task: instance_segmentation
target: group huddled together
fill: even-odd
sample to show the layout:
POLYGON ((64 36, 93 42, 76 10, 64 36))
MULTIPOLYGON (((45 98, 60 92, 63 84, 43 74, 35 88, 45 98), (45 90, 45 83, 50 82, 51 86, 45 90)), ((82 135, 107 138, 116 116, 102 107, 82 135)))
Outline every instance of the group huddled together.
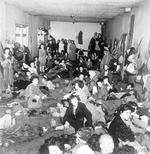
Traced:
POLYGON ((149 93, 150 89, 149 85, 150 77, 149 71, 145 62, 139 69, 137 66, 137 60, 138 58, 136 49, 133 46, 124 53, 120 52, 115 52, 103 39, 101 34, 95 33, 91 40, 87 51, 77 48, 73 40, 62 39, 56 42, 55 38, 51 36, 47 43, 40 44, 38 55, 32 60, 29 59, 30 55, 28 50, 24 48, 21 52, 20 47, 17 43, 11 52, 11 48, 5 48, 3 53, 4 57, 2 58, 1 65, 3 71, 1 73, 1 79, 6 80, 2 83, 5 83, 4 88, 1 93, 2 98, 4 93, 13 93, 17 94, 17 97, 24 97, 27 103, 28 111, 39 111, 43 105, 43 100, 46 100, 52 92, 57 90, 62 96, 60 101, 56 102, 55 106, 48 108, 49 112, 51 115, 51 126, 54 131, 63 131, 63 134, 56 137, 52 134, 50 138, 46 139, 44 144, 39 148, 39 154, 59 154, 64 153, 82 154, 80 153, 94 154, 129 153, 148 154, 150 151, 150 127, 149 123, 150 113, 149 93), (57 80, 63 80, 65 86, 60 88, 59 84, 55 82, 57 80))

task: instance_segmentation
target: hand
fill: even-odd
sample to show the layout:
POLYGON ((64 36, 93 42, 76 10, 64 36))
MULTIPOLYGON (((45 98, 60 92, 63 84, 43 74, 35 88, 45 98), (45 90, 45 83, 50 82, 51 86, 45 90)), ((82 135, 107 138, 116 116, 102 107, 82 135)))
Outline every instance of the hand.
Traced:
POLYGON ((48 96, 45 95, 40 98, 44 99, 48 96))

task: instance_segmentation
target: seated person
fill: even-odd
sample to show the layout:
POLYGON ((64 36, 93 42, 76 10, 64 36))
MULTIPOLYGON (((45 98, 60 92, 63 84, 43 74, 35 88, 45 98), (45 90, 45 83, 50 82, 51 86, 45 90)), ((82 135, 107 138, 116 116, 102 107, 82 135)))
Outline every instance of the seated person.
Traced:
POLYGON ((97 84, 93 87, 92 94, 93 98, 96 100, 103 99, 101 100, 106 100, 108 95, 107 87, 103 84, 103 79, 99 79, 96 83, 97 84))
POLYGON ((126 145, 133 147, 134 147, 135 150, 139 151, 141 147, 141 145, 137 142, 134 134, 130 126, 129 122, 131 115, 132 112, 134 112, 134 107, 133 109, 130 105, 126 104, 124 104, 119 107, 121 108, 119 108, 115 118, 112 121, 109 127, 108 131, 111 136, 112 136, 116 147, 117 147, 121 144, 126 145))
POLYGON ((28 64, 23 63, 23 67, 22 65, 23 69, 27 70, 32 74, 36 74, 37 76, 38 72, 37 74, 37 69, 34 64, 34 62, 31 62, 30 66, 26 65, 28 64))
POLYGON ((81 73, 82 74, 84 75, 84 76, 88 74, 88 73, 85 68, 84 68, 81 64, 78 69, 77 67, 73 74, 74 77, 79 77, 81 73))
POLYGON ((31 83, 30 78, 31 80, 31 73, 29 72, 24 73, 26 72, 18 72, 20 73, 16 72, 15 71, 14 78, 14 85, 15 91, 23 89, 27 89, 25 88, 31 83))
POLYGON ((39 80, 38 76, 32 76, 31 80, 32 82, 33 83, 29 84, 25 90, 25 97, 28 102, 28 108, 40 108, 42 105, 41 99, 44 99, 46 96, 40 91, 39 86, 39 80))
POLYGON ((60 103, 57 103, 57 107, 55 108, 56 107, 52 107, 51 106, 50 111, 52 114, 52 116, 57 117, 63 118, 65 114, 68 107, 69 107, 69 103, 68 100, 63 99, 60 103))
POLYGON ((103 81, 103 83, 107 88, 108 93, 112 88, 112 87, 108 80, 108 76, 104 76, 103 81))
POLYGON ((82 103, 86 104, 88 101, 89 93, 87 93, 87 89, 83 86, 85 86, 83 82, 84 81, 78 80, 76 80, 74 84, 75 86, 74 96, 75 95, 79 96, 79 97, 82 103))
POLYGON ((74 128, 75 128, 76 132, 79 128, 85 127, 83 126, 90 127, 92 126, 92 115, 88 109, 86 108, 85 104, 79 102, 78 98, 77 97, 77 96, 72 95, 70 98, 70 103, 71 103, 67 110, 65 115, 63 119, 63 123, 66 124, 64 123, 69 122, 70 125, 74 128), (87 120, 85 124, 84 123, 84 117, 87 120))

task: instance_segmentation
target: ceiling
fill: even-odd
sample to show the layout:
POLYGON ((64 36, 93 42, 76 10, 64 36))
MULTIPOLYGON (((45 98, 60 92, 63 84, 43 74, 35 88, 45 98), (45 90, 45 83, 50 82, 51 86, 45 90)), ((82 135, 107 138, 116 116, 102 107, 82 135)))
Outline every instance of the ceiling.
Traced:
POLYGON ((43 16, 49 18, 50 20, 63 21, 71 21, 75 20, 77 22, 81 22, 79 21, 86 22, 98 22, 100 21, 109 19, 114 17, 120 14, 124 13, 125 6, 126 7, 135 7, 139 5, 146 0, 5 0, 7 3, 12 4, 24 10, 25 11, 30 13, 30 14, 43 16))

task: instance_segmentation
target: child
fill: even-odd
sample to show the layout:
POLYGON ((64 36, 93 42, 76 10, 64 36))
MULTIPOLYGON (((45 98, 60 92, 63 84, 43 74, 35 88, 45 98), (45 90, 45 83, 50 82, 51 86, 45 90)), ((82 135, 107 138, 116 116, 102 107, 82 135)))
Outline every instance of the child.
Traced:
POLYGON ((39 81, 39 78, 36 76, 32 76, 31 81, 33 82, 29 85, 28 86, 25 91, 25 97, 28 102, 28 108, 40 108, 42 105, 41 99, 43 99, 47 96, 45 95, 41 92, 39 88, 39 83, 38 85, 39 81))

